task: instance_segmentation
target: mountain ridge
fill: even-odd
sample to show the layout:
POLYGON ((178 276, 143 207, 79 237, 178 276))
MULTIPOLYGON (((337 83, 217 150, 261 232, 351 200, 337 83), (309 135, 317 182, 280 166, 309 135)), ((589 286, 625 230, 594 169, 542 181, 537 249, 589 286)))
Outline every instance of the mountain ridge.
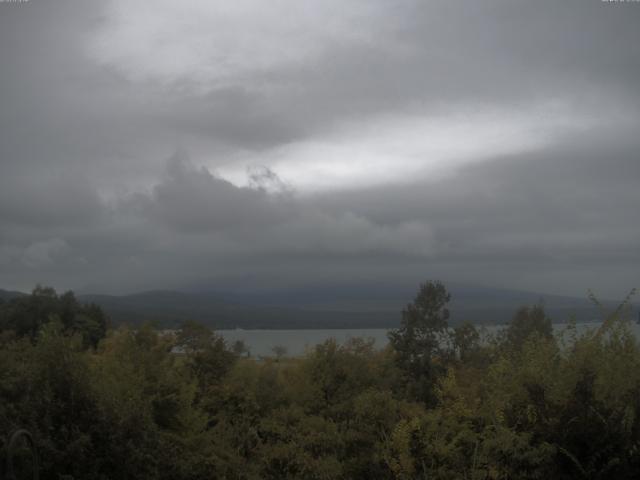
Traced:
MULTIPOLYGON (((218 329, 244 328, 249 329, 382 328, 393 328, 399 325, 402 308, 412 299, 412 295, 387 290, 386 298, 374 290, 367 292, 365 288, 355 292, 341 291, 334 295, 335 289, 309 289, 299 288, 270 292, 188 292, 177 290, 152 290, 123 295, 95 294, 78 294, 79 301, 100 305, 115 324, 138 324, 150 322, 162 327, 173 328, 185 320, 194 320, 218 329)), ((596 320, 599 314, 589 299, 490 287, 464 286, 452 284, 449 289, 453 298, 450 304, 452 326, 467 320, 476 324, 503 324, 509 321, 518 307, 542 302, 551 318, 559 323, 569 320, 572 316, 579 322, 596 320)), ((5 300, 26 294, 14 291, 0 290, 0 297, 5 300)), ((605 300, 602 304, 609 309, 615 307, 616 302, 605 300)))

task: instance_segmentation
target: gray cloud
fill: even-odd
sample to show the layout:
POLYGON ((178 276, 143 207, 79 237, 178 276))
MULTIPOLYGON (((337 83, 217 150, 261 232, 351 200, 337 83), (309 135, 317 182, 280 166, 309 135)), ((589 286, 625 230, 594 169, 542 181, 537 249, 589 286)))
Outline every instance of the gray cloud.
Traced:
POLYGON ((42 241, 33 243, 24 250, 22 260, 27 267, 36 268, 53 263, 57 257, 62 256, 68 252, 69 246, 65 240, 58 238, 52 238, 42 241))
POLYGON ((410 284, 431 275, 454 280, 580 294, 589 286, 613 296, 638 283, 640 226, 636 223, 640 175, 640 112, 638 32, 640 9, 636 5, 578 1, 560 2, 354 2, 346 11, 342 1, 292 9, 288 18, 275 8, 260 17, 258 2, 220 3, 220 13, 212 13, 210 1, 158 2, 151 8, 141 2, 61 0, 55 3, 33 0, 24 4, 0 3, 0 287, 27 288, 39 281, 60 286, 108 291, 195 286, 286 287, 307 282, 364 284, 381 280, 410 284), (175 150, 184 152, 167 162, 175 150))
POLYGON ((249 226, 257 228, 284 220, 289 212, 286 193, 270 195, 264 189, 246 188, 239 188, 227 181, 213 175, 205 168, 196 168, 190 164, 184 153, 179 153, 170 160, 164 181, 154 186, 149 198, 139 197, 146 205, 146 214, 150 215, 178 230, 192 232, 205 231, 221 231, 249 226))

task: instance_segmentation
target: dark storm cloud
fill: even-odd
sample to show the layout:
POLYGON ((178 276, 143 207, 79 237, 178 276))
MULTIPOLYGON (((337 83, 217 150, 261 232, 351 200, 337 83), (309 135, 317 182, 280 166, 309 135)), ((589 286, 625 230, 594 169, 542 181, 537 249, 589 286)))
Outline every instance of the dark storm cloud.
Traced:
POLYGON ((204 168, 196 168, 191 165, 185 152, 180 152, 170 159, 164 181, 154 186, 151 195, 146 199, 138 197, 146 206, 147 214, 157 218, 178 230, 191 232, 219 230, 250 226, 256 229, 275 222, 281 222, 288 217, 288 204, 285 191, 280 195, 269 195, 264 189, 240 188, 223 179, 216 177, 204 168))
POLYGON ((263 254, 286 256, 347 255, 351 256, 386 253, 419 255, 428 254, 430 249, 430 234, 423 224, 409 220, 401 222, 392 229, 350 212, 341 210, 330 212, 318 208, 311 203, 303 203, 269 169, 252 174, 253 187, 238 187, 216 176, 203 167, 197 168, 192 164, 185 152, 179 152, 169 159, 162 181, 154 186, 148 194, 138 193, 113 205, 115 220, 128 216, 145 223, 145 229, 163 230, 162 240, 150 244, 161 244, 174 237, 173 242, 189 244, 200 254, 234 255, 253 256, 263 254))
POLYGON ((639 5, 594 1, 546 2, 364 2, 282 3, 289 16, 255 1, 223 2, 213 15, 210 2, 97 2, 32 0, 26 3, 0 3, 0 286, 27 288, 38 280, 61 286, 115 291, 191 285, 287 286, 308 281, 367 283, 383 277, 396 282, 413 282, 429 276, 576 294, 591 286, 615 295, 638 281, 640 227, 635 220, 640 199, 640 96, 639 5), (189 152, 190 158, 166 160, 177 148, 189 152), (252 177, 243 171, 248 164, 264 174, 252 177), (376 168, 366 162, 378 153, 376 168))

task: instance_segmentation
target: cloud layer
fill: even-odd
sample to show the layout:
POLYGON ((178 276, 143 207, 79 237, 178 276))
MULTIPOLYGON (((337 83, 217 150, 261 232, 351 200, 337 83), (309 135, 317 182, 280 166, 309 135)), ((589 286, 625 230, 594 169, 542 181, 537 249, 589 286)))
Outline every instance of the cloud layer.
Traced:
POLYGON ((284 0, 268 3, 252 0, 167 2, 62 0, 55 4, 36 0, 0 5, 0 288, 28 288, 37 282, 88 290, 123 292, 151 288, 264 289, 308 285, 393 283, 411 286, 426 277, 581 295, 587 287, 618 297, 638 282, 640 227, 635 220, 640 199, 640 108, 639 7, 597 2, 462 2, 372 1, 305 3, 284 0))

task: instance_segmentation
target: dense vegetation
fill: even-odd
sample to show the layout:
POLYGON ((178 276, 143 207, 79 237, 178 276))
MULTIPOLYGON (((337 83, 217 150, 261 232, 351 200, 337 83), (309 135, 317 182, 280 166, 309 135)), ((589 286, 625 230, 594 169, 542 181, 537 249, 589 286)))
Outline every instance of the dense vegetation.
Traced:
POLYGON ((341 346, 329 340, 299 358, 252 359, 240 345, 228 346, 216 333, 188 321, 176 335, 166 335, 149 327, 108 329, 105 317, 98 307, 79 304, 70 292, 59 296, 51 289, 36 288, 32 295, 0 303, 0 444, 15 427, 25 427, 33 433, 40 450, 42 479, 395 479, 571 479, 637 478, 640 471, 640 347, 629 331, 623 307, 607 317, 600 329, 579 336, 571 323, 560 337, 552 335, 551 322, 541 306, 522 307, 501 335, 483 339, 471 324, 448 328, 447 291, 440 283, 426 283, 402 313, 400 328, 390 335, 390 346, 379 351, 366 339, 353 340, 341 346))

